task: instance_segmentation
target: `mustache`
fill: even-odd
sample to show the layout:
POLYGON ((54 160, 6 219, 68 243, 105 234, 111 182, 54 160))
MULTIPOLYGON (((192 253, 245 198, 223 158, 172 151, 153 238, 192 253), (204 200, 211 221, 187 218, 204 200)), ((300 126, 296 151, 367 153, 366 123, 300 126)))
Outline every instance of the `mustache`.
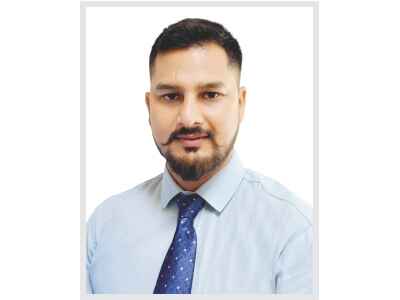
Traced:
POLYGON ((183 127, 171 133, 168 139, 165 143, 162 143, 163 146, 169 145, 171 143, 175 140, 179 139, 178 136, 178 135, 197 134, 206 134, 207 136, 207 138, 209 138, 212 140, 214 136, 212 132, 211 131, 207 131, 203 129, 200 127, 193 127, 189 128, 187 127, 183 127))

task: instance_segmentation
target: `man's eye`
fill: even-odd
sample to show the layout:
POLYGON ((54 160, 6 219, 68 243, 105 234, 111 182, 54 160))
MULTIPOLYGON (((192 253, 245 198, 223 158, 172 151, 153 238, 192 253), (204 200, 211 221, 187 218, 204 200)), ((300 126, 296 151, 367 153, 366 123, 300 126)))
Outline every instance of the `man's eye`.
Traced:
POLYGON ((175 101, 179 99, 179 94, 177 93, 168 93, 170 94, 166 94, 161 96, 162 98, 163 99, 167 101, 175 101))
POLYGON ((214 99, 220 96, 220 93, 216 92, 205 92, 204 94, 203 92, 203 97, 206 99, 214 99))

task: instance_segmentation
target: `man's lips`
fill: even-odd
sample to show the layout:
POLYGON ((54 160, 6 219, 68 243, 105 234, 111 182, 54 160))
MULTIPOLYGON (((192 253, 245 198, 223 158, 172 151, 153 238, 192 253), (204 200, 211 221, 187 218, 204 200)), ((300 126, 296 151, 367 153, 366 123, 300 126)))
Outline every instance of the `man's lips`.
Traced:
POLYGON ((206 134, 179 134, 181 135, 177 135, 178 140, 179 139, 192 140, 208 137, 208 135, 206 134))
POLYGON ((208 134, 183 134, 181 135, 177 135, 177 138, 184 147, 200 147, 201 144, 204 139, 208 138, 208 134))

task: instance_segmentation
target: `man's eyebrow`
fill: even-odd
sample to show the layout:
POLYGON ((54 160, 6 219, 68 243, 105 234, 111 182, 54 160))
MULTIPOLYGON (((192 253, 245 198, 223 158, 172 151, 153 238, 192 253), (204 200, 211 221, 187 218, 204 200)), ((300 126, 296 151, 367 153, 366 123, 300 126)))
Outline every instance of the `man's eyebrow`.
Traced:
POLYGON ((220 88, 224 88, 225 86, 225 84, 224 83, 220 81, 215 81, 217 82, 211 82, 198 85, 199 88, 201 89, 205 89, 209 88, 211 89, 216 88, 214 89, 220 88))
POLYGON ((155 86, 155 90, 178 90, 179 88, 178 86, 169 84, 161 83, 160 83, 155 86))

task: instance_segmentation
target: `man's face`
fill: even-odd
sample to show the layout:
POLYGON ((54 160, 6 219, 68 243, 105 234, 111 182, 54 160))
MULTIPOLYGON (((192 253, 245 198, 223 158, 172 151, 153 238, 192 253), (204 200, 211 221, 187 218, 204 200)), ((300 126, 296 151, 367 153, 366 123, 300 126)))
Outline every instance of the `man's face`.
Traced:
POLYGON ((196 180, 216 169, 227 157, 231 151, 244 113, 245 99, 245 88, 239 88, 239 71, 237 66, 228 63, 228 58, 223 48, 213 43, 208 43, 201 46, 196 46, 185 49, 173 50, 157 55, 152 69, 150 92, 146 93, 146 102, 149 112, 149 119, 154 139, 159 151, 166 159, 170 168, 184 180, 196 180))

